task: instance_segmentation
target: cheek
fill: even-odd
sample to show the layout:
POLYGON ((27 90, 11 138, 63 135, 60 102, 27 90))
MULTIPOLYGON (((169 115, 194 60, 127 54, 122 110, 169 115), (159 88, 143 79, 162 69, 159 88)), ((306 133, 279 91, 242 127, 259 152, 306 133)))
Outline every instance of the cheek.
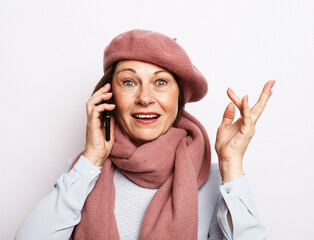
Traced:
POLYGON ((129 96, 127 96, 120 91, 116 90, 113 87, 113 90, 114 102, 116 106, 115 110, 115 114, 118 119, 125 114, 127 114, 127 113, 130 108, 131 101, 129 96))
POLYGON ((175 117, 176 118, 178 111, 178 105, 179 101, 178 100, 179 94, 176 92, 173 93, 168 95, 167 97, 163 98, 162 104, 164 108, 164 109, 174 121, 175 117))

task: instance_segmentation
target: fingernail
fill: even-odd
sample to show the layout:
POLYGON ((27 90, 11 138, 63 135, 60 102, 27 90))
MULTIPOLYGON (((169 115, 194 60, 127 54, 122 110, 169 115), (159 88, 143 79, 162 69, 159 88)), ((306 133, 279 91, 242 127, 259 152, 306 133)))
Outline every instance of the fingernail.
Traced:
POLYGON ((235 93, 229 86, 228 90, 233 94, 235 94, 235 93))
POLYGON ((272 87, 273 87, 275 83, 275 80, 272 80, 271 88, 272 87))

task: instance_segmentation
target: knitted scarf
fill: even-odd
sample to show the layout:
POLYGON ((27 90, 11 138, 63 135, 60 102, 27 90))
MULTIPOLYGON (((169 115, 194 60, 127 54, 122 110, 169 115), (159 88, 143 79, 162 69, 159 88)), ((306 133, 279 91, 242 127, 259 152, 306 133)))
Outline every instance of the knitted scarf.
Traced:
MULTIPOLYGON (((95 187, 89 195, 82 210, 80 223, 76 226, 70 239, 79 240, 87 240, 120 239, 114 214, 115 190, 113 178, 115 168, 119 169, 125 176, 135 183, 146 188, 158 188, 147 209, 143 218, 139 238, 141 240, 161 239, 165 240, 188 239, 197 239, 198 223, 198 190, 206 180, 209 174, 211 158, 210 145, 207 134, 203 126, 190 114, 184 111, 178 123, 178 127, 172 127, 167 133, 152 141, 137 147, 128 136, 120 128, 117 123, 115 130, 115 140, 110 157, 105 161, 95 187)), ((74 162, 72 167, 79 158, 80 154, 74 162)))

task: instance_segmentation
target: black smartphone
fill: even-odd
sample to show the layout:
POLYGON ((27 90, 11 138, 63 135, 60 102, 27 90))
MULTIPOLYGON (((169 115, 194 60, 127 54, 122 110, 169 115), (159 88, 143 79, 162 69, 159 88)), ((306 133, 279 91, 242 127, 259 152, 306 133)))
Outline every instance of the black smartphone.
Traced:
MULTIPOLYGON (((102 115, 103 121, 105 125, 105 139, 106 141, 110 141, 110 127, 111 129, 110 122, 111 116, 113 113, 113 111, 109 111, 105 110, 102 115)), ((111 99, 103 101, 102 103, 106 103, 110 104, 113 103, 113 98, 111 98, 111 99)), ((111 92, 111 89, 108 91, 111 92)))
MULTIPOLYGON (((110 141, 110 125, 111 111, 109 111, 105 110, 103 115, 104 115, 105 131, 105 135, 106 135, 105 137, 106 141, 110 141)), ((105 101, 105 102, 109 103, 109 100, 105 101)))

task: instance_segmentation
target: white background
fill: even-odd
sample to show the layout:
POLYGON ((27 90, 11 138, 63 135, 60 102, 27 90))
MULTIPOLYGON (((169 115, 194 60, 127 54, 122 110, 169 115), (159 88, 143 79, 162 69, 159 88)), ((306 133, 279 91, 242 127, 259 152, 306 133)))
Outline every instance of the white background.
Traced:
MULTIPOLYGON (((208 78, 209 94, 199 103, 188 104, 187 109, 205 125, 213 147, 217 130, 225 108, 229 102, 226 91, 229 86, 241 97, 248 94, 251 107, 256 102, 266 80, 277 79, 273 94, 256 127, 256 133, 245 155, 245 171, 249 179, 261 220, 269 231, 269 239, 312 239, 314 235, 314 219, 313 156, 314 116, 312 96, 314 89, 314 1, 288 0, 239 1, 235 0, 179 1, 152 1, 56 0, 52 1, 36 0, 0 0, 0 114, 0 187, 1 191, 0 218, 0 239, 5 240, 13 239, 16 229, 26 215, 52 188, 67 159, 75 156, 84 148, 85 126, 85 104, 98 80, 102 77, 102 56, 104 48, 115 35, 134 28, 154 30, 176 38, 178 43, 185 48, 195 65, 208 78)), ((218 161, 213 149, 213 162, 218 161)))

